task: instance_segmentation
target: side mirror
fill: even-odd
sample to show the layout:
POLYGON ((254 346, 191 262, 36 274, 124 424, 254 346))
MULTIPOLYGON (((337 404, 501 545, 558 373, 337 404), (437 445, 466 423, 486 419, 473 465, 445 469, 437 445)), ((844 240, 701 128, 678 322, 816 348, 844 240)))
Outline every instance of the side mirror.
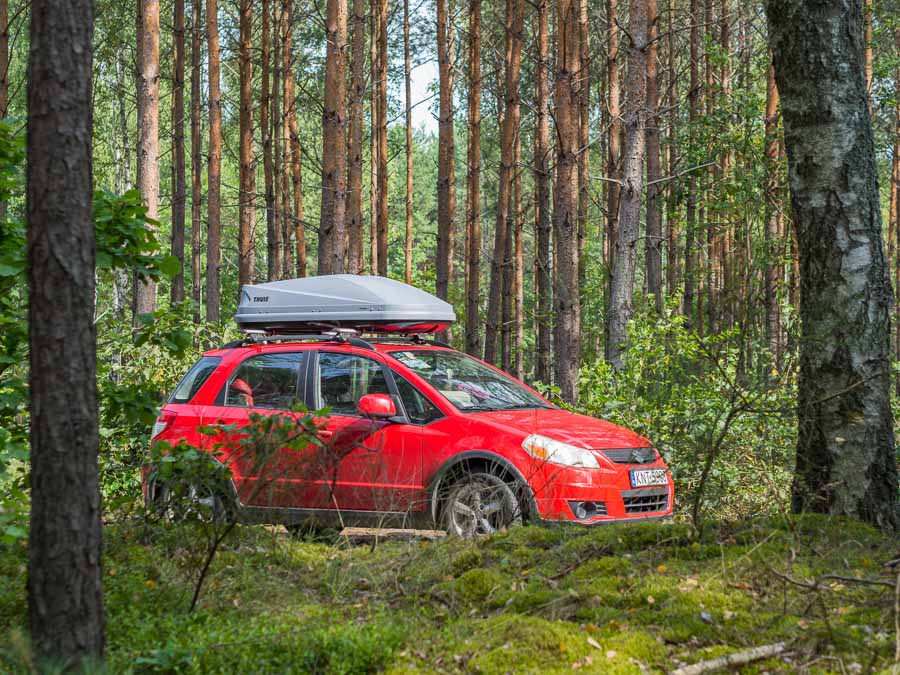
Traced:
POLYGON ((360 398, 358 405, 358 412, 363 416, 374 419, 385 419, 393 417, 397 415, 396 408, 393 400, 388 394, 367 394, 360 398))

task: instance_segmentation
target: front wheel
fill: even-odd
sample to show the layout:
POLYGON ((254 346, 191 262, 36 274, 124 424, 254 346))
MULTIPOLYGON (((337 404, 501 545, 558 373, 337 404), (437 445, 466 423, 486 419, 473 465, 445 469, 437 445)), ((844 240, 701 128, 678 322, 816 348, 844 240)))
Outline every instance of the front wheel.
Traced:
POLYGON ((220 490, 201 483, 189 482, 178 484, 174 486, 164 483, 156 487, 154 504, 157 514, 163 519, 175 522, 196 521, 210 523, 229 523, 234 519, 234 515, 229 508, 220 490))
POLYGON ((508 527, 522 524, 523 520, 521 507, 515 489, 515 484, 511 485, 498 476, 488 473, 479 472, 463 476, 450 487, 444 509, 444 525, 450 535, 468 538, 479 535, 491 534, 508 527))

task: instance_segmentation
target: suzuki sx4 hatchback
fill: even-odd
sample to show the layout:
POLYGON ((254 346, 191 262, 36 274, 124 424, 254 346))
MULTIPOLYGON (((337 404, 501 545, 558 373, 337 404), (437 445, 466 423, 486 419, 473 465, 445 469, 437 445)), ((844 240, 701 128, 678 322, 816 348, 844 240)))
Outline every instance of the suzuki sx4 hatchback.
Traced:
MULTIPOLYGON (((257 335, 204 354, 182 380, 160 412, 152 441, 183 442, 210 453, 210 460, 226 464, 231 477, 210 494, 188 493, 243 521, 281 523, 290 527, 302 524, 439 526, 460 537, 484 534, 527 521, 566 522, 586 524, 665 517, 672 513, 674 489, 667 465, 645 437, 607 422, 562 410, 525 385, 488 364, 420 336, 359 338, 342 329, 327 334, 257 335), (217 442, 207 428, 221 426, 235 431, 266 415, 300 416, 299 407, 326 412, 315 421, 318 441, 270 455, 266 462, 249 461, 238 443, 217 442)), ((148 466, 144 472, 144 497, 151 503, 166 491, 148 466)), ((247 299, 273 297, 251 293, 277 283, 253 287, 247 299)))

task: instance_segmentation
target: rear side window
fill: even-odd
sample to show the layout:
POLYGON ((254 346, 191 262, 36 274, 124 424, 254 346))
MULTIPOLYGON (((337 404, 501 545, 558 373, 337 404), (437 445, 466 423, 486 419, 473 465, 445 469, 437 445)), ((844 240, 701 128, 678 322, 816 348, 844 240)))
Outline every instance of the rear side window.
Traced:
POLYGON ((303 358, 303 353, 289 352, 268 354, 252 357, 241 363, 228 383, 224 401, 226 406, 233 407, 263 408, 290 411, 298 402, 298 379, 299 367, 303 358))
POLYGON ((204 356, 191 368, 178 385, 168 403, 185 404, 192 400, 203 384, 217 367, 221 361, 221 357, 216 357, 204 356))

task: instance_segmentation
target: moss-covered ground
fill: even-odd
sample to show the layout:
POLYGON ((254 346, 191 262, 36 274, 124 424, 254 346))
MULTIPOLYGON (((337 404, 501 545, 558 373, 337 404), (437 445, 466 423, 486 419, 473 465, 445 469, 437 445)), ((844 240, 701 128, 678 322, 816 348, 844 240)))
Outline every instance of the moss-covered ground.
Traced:
MULTIPOLYGON (((277 528, 239 527, 229 536, 214 561, 197 609, 188 614, 202 536, 186 526, 117 525, 106 528, 104 574, 109 672, 421 672, 659 672, 755 646, 787 642, 783 655, 744 666, 744 672, 892 672, 895 644, 893 579, 881 565, 899 553, 899 543, 853 521, 807 516, 796 520, 773 519, 707 529, 699 538, 680 524, 648 523, 581 529, 525 527, 480 540, 381 542, 374 546, 296 541, 277 528)), ((0 550, 0 671, 27 670, 24 544, 0 550)))

